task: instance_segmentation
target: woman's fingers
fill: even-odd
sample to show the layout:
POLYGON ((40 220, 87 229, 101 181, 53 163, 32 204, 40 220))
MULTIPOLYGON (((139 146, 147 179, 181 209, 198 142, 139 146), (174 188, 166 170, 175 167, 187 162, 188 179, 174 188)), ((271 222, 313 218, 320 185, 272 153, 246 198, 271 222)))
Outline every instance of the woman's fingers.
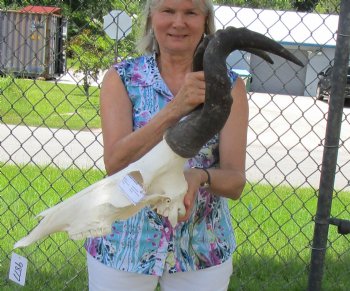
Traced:
POLYGON ((179 222, 187 221, 191 215, 192 211, 195 201, 195 196, 193 192, 191 190, 190 194, 188 191, 184 198, 184 204, 186 211, 185 215, 179 218, 179 222))
POLYGON ((179 222, 187 221, 191 215, 194 206, 197 198, 198 189, 199 189, 201 182, 201 177, 200 172, 198 169, 190 168, 192 169, 187 169, 184 173, 186 180, 188 184, 188 189, 183 201, 186 211, 185 215, 179 218, 179 222))
POLYGON ((192 72, 187 74, 186 74, 183 86, 181 88, 178 93, 175 97, 172 102, 173 105, 179 113, 180 117, 186 115, 195 108, 199 105, 203 103, 205 99, 205 87, 204 72, 192 72))

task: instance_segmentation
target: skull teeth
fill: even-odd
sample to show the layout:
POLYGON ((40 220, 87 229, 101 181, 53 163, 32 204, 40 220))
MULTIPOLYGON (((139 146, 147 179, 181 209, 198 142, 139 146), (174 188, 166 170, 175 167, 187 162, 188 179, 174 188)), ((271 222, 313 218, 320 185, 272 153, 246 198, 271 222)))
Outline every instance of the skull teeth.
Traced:
POLYGON ((105 235, 109 233, 110 233, 110 229, 104 228, 100 228, 96 229, 93 229, 86 231, 70 235, 71 239, 76 240, 80 240, 89 237, 96 237, 105 235))

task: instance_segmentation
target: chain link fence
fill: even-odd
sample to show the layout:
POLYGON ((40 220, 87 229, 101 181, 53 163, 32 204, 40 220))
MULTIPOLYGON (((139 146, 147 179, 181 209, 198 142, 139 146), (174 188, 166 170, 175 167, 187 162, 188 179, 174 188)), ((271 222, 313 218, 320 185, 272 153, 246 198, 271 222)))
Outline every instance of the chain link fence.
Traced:
MULTIPOLYGON (((339 18, 339 1, 326 1, 338 14, 321 14, 317 12, 300 12, 215 5, 217 29, 228 26, 245 27, 263 33, 281 43, 295 54, 305 65, 303 69, 272 55, 275 64, 270 65, 253 55, 243 52, 234 52, 227 60, 229 66, 238 72, 246 82, 249 100, 250 114, 247 155, 247 185, 239 201, 230 201, 232 219, 238 244, 234 257, 234 272, 228 290, 306 290, 308 283, 312 250, 318 249, 313 244, 316 211, 318 203, 322 165, 327 157, 323 156, 326 143, 326 130, 330 115, 329 94, 342 102, 341 106, 335 107, 341 117, 340 145, 332 145, 337 151, 331 158, 336 161, 335 170, 324 174, 335 180, 325 180, 331 188, 329 213, 324 224, 328 227, 328 217, 346 222, 350 219, 350 102, 346 99, 343 108, 342 97, 346 91, 333 79, 332 89, 325 89, 319 81, 326 79, 321 73, 334 64, 339 18)), ((43 210, 63 200, 105 176, 99 114, 98 96, 104 72, 113 62, 136 55, 134 44, 140 22, 139 2, 131 1, 105 11, 96 11, 90 6, 84 7, 78 2, 49 11, 30 6, 21 12, 4 7, 0 14, 0 213, 0 290, 16 290, 19 286, 8 279, 9 266, 14 243, 29 232, 36 224, 34 217, 43 210), (115 29, 109 20, 120 17, 121 10, 128 14, 122 23, 131 21, 131 25, 115 29), (84 9, 90 16, 90 23, 82 23, 74 17, 84 9), (106 11, 117 10, 112 18, 106 11), (108 26, 109 36, 104 31, 108 26)), ((14 251, 28 259, 28 267, 25 290, 87 290, 87 276, 83 241, 71 241, 66 234, 54 234, 36 245, 14 251)), ((324 290, 348 290, 350 285, 349 237, 339 233, 336 227, 330 225, 325 248, 325 259, 318 272, 324 290)), ((337 137, 336 123, 328 134, 337 137)))

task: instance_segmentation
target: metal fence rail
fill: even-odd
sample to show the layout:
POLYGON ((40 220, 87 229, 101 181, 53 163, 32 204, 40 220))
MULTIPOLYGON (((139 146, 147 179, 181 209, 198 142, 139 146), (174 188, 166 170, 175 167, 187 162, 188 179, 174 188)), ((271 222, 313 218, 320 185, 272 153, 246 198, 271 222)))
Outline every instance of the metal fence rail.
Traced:
MULTIPOLYGON (((347 233, 350 211, 350 100, 343 101, 345 86, 336 76, 343 76, 348 58, 348 42, 340 40, 348 37, 348 23, 339 17, 349 18, 349 1, 342 1, 343 14, 322 14, 315 12, 300 12, 215 5, 217 29, 228 26, 243 26, 262 33, 278 41, 300 58, 305 65, 303 69, 273 56, 274 65, 268 65, 260 59, 247 53, 236 52, 228 57, 228 65, 240 73, 247 83, 250 111, 247 156, 247 185, 240 201, 230 201, 231 213, 238 244, 234 257, 234 271, 229 290, 304 290, 308 287, 312 290, 348 290, 350 285, 349 266, 350 237, 339 233, 337 228, 328 224, 342 224, 343 233, 347 233), (319 73, 334 64, 335 77, 332 84, 331 99, 317 100, 319 73), (323 231, 321 244, 317 244, 317 224, 323 231), (342 50, 342 61, 336 60, 336 50, 342 50), (321 257, 315 257, 315 250, 321 250, 321 257), (328 161, 334 167, 327 167, 328 161), (327 202, 321 203, 326 196, 327 202)), ((39 56, 34 47, 23 49, 27 42, 47 36, 40 31, 41 23, 36 23, 30 32, 20 33, 8 11, 6 6, 0 13, 0 22, 7 18, 7 31, 2 24, 0 28, 0 237, 0 290, 15 290, 18 286, 7 278, 13 244, 35 225, 34 215, 66 198, 105 176, 102 154, 102 140, 99 118, 98 95, 104 72, 112 62, 135 55, 134 41, 139 24, 137 1, 131 0, 122 9, 131 16, 132 27, 118 32, 125 35, 119 40, 110 39, 103 31, 103 13, 91 11, 91 24, 77 23, 73 14, 87 8, 75 4, 73 11, 63 9, 63 16, 53 17, 61 20, 54 36, 56 43, 63 35, 59 48, 40 61, 43 66, 40 72, 56 64, 62 69, 67 58, 66 70, 64 74, 47 77, 39 73, 35 78, 27 79, 8 65, 22 63, 25 68, 39 56), (8 52, 8 41, 13 39, 13 33, 24 38, 16 43, 22 48, 11 47, 12 51, 30 51, 31 59, 21 59, 24 55, 8 52), (66 19, 71 30, 66 34, 66 19), (95 57, 100 60, 99 64, 93 63, 95 57)), ((28 259, 29 265, 25 290, 87 290, 87 279, 83 241, 72 241, 64 234, 55 234, 35 245, 15 251, 28 259)), ((338 1, 328 1, 335 9, 339 12, 338 1)), ((36 49, 41 53, 51 38, 36 49)), ((39 18, 49 21, 44 12, 39 18)))
POLYGON ((324 261, 327 248, 327 241, 329 222, 338 226, 338 232, 344 234, 350 234, 350 220, 339 220, 335 217, 330 220, 332 201, 333 189, 336 167, 342 119, 343 99, 347 81, 347 73, 349 60, 350 18, 350 5, 346 5, 344 0, 341 7, 337 37, 338 35, 334 63, 334 70, 332 78, 332 87, 330 96, 329 120, 327 124, 326 136, 325 139, 323 161, 320 183, 318 206, 315 218, 315 227, 312 251, 311 266, 309 278, 309 290, 320 290, 322 285, 322 278, 324 261))

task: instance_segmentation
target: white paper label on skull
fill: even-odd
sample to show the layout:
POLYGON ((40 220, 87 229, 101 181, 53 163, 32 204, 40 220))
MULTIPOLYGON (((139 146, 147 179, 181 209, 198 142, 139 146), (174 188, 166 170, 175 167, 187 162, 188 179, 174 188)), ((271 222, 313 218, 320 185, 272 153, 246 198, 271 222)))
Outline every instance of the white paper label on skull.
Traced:
POLYGON ((127 175, 120 181, 119 186, 122 191, 122 192, 134 205, 136 204, 144 198, 145 194, 145 192, 141 185, 131 176, 127 175))

